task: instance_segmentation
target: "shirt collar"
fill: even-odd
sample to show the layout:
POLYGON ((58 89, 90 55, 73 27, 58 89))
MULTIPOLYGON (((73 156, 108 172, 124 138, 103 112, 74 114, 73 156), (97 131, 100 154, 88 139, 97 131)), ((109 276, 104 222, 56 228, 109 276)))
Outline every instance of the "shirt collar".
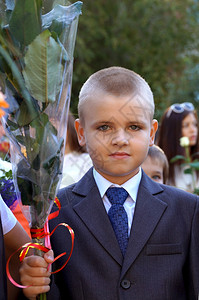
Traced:
POLYGON ((101 175, 93 168, 93 175, 98 188, 101 196, 101 198, 103 198, 107 190, 110 186, 123 187, 129 194, 131 198, 136 202, 138 190, 142 175, 142 171, 141 168, 140 168, 138 173, 123 184, 122 185, 114 184, 109 181, 106 179, 101 175))

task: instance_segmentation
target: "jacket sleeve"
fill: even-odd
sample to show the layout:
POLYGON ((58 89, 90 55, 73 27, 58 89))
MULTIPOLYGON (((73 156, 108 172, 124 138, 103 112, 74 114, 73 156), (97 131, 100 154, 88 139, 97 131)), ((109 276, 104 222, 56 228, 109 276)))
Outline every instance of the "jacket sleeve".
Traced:
POLYGON ((199 295, 199 198, 197 195, 196 198, 196 204, 192 221, 191 231, 190 238, 189 249, 189 253, 184 272, 185 279, 185 283, 187 290, 188 296, 187 300, 188 299, 192 300, 193 299, 197 300, 199 295))

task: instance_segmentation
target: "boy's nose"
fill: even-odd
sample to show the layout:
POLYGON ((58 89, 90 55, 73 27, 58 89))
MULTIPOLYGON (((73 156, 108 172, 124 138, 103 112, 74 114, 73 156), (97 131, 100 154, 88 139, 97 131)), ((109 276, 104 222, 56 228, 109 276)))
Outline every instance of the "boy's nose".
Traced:
POLYGON ((129 139, 128 134, 124 131, 126 130, 118 130, 114 135, 112 139, 112 144, 121 146, 126 145, 129 143, 129 139))

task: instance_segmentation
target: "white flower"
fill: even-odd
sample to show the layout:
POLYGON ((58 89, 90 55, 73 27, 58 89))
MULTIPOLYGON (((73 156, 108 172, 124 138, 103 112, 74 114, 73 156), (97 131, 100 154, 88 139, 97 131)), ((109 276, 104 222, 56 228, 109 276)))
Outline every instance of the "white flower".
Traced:
POLYGON ((3 171, 2 170, 4 170, 6 172, 10 171, 11 169, 12 171, 12 164, 9 162, 5 161, 0 158, 0 178, 5 175, 3 171))
POLYGON ((189 138, 187 137, 181 137, 180 140, 180 145, 181 147, 185 147, 189 146, 189 138))

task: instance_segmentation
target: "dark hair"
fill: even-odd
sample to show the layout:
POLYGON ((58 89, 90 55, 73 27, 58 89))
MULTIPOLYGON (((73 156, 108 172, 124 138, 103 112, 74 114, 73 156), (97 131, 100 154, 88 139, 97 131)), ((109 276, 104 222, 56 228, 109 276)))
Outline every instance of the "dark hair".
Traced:
MULTIPOLYGON (((193 113, 198 123, 198 120, 196 111, 189 111, 185 110, 181 113, 177 113, 173 111, 170 111, 170 106, 164 113, 161 119, 157 139, 157 144, 164 152, 167 157, 169 164, 169 181, 175 186, 174 167, 175 165, 179 165, 183 162, 179 160, 174 163, 171 163, 170 160, 177 155, 185 155, 185 149, 180 146, 180 139, 182 136, 182 122, 186 116, 187 116, 191 113, 193 113)), ((190 147, 190 154, 194 159, 198 155, 199 149, 199 133, 198 131, 197 141, 196 145, 190 147)), ((199 176, 199 172, 197 172, 197 176, 199 176)))
POLYGON ((155 145, 154 145, 150 147, 149 146, 148 156, 151 157, 152 160, 158 160, 162 163, 163 167, 163 183, 166 184, 168 179, 169 171, 169 164, 166 156, 164 152, 159 146, 155 145))
POLYGON ((72 115, 70 111, 69 112, 68 116, 67 133, 67 137, 66 144, 67 142, 71 151, 75 151, 80 153, 84 153, 87 152, 85 147, 80 146, 78 140, 77 135, 74 124, 75 123, 75 119, 73 115, 72 115))

